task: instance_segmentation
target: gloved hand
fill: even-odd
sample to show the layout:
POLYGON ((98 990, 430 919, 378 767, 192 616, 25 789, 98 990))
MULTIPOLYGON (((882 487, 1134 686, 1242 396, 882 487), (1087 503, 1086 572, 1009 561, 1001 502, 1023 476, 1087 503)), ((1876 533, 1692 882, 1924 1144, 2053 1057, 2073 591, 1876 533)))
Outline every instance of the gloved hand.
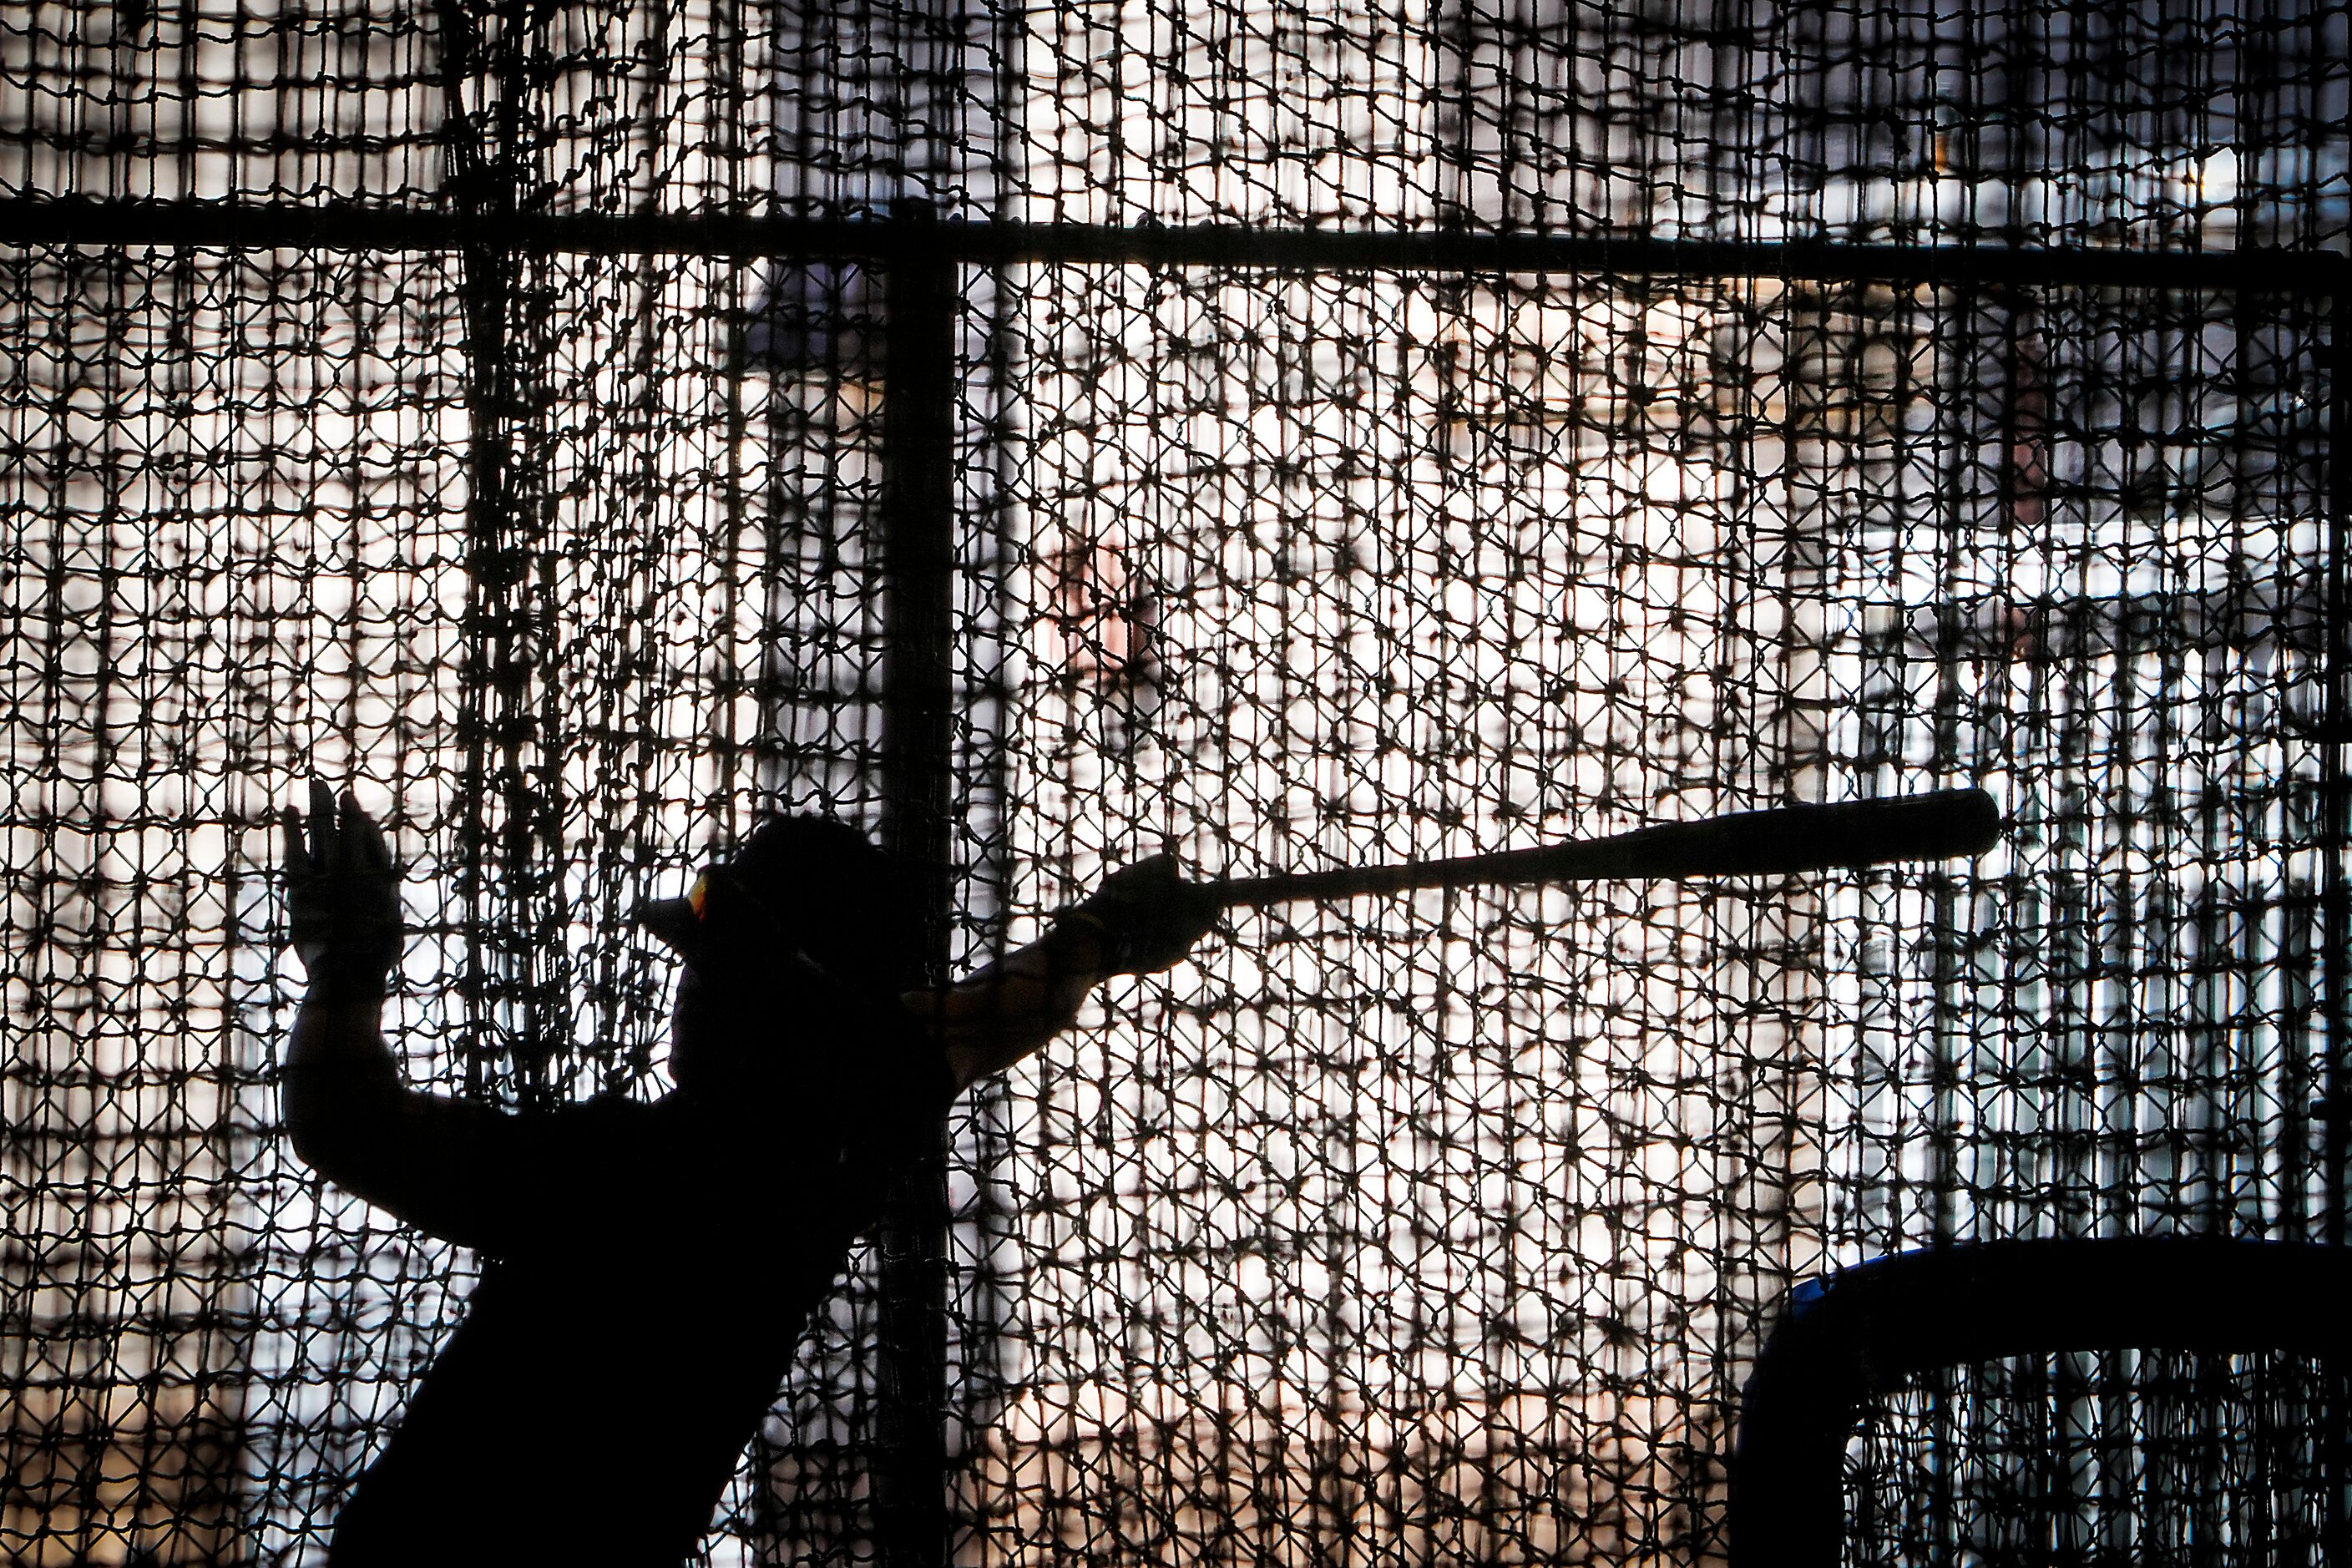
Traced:
POLYGON ((345 791, 340 804, 325 782, 312 780, 307 831, 303 812, 289 806, 282 816, 286 841, 284 863, 289 942, 312 982, 341 996, 381 995, 399 955, 403 933, 396 872, 383 832, 345 791))
POLYGON ((1110 973, 1150 973, 1171 968, 1214 926, 1222 906, 1199 884, 1184 881, 1171 855, 1157 854, 1114 871, 1087 898, 1062 911, 1056 921, 1090 930, 1100 944, 1104 972, 1110 973))

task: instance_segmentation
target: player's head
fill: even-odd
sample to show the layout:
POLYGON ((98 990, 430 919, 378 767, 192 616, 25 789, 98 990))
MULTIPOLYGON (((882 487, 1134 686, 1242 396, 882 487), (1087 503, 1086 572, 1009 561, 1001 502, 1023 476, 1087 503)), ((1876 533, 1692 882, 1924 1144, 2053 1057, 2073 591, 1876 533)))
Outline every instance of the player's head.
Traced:
POLYGON ((922 931, 919 906, 902 867, 854 828, 830 818, 804 816, 765 819, 730 857, 706 868, 687 898, 651 901, 638 910, 637 921, 677 952, 686 963, 673 1023, 672 1071, 681 1084, 733 1065, 776 1066, 799 1045, 824 1045, 845 998, 882 1002, 916 983, 922 931))

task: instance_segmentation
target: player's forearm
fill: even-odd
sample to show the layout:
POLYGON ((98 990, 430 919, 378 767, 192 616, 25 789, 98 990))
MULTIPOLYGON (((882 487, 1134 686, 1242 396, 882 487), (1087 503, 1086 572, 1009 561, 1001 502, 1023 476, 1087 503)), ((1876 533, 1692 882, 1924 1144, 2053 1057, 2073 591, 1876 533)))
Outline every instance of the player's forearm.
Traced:
POLYGON ((383 994, 315 984, 299 1012, 290 1035, 282 1074, 284 1119, 295 1152, 306 1163, 340 1184, 356 1186, 381 1157, 404 1090, 396 1061, 382 1031, 383 994))
POLYGON ((908 997, 908 1005, 926 1020, 940 1043, 960 1089, 982 1077, 1006 1069, 1035 1051, 1074 1024, 1087 993, 1105 977, 1099 941, 1083 926, 1060 926, 1039 941, 1010 953, 949 987, 908 997))
POLYGON ((284 1120, 297 1157, 342 1189, 443 1237, 499 1251, 515 1236, 517 1135, 503 1112, 406 1088, 382 1025, 388 977, 398 963, 402 931, 396 874, 383 834, 347 791, 339 801, 323 783, 313 781, 308 815, 290 807, 285 814, 288 935, 312 984, 291 1031, 282 1072, 284 1120))
POLYGON ((408 1088, 382 1027, 382 996, 340 994, 316 986, 296 1017, 283 1071, 285 1122, 297 1156, 337 1186, 436 1237, 498 1252, 513 1239, 510 1119, 499 1111, 408 1088))

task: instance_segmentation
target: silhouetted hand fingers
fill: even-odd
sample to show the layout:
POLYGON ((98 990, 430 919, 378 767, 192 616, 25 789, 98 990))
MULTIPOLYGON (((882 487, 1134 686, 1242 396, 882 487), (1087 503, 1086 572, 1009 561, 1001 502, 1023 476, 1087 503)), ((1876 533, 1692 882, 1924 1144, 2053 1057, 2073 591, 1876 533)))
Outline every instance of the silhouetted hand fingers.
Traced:
POLYGON ((309 787, 310 813, 289 807, 282 815, 286 841, 286 905, 289 943, 313 981, 324 980, 356 994, 379 993, 398 956, 402 932, 396 872, 384 834, 347 790, 340 797, 323 780, 313 779, 309 787))
POLYGON ((279 815, 283 844, 281 869, 288 885, 315 874, 314 863, 305 839, 305 827, 302 813, 297 808, 288 805, 279 815))
POLYGON ((347 790, 341 796, 338 839, 343 860, 341 868, 348 873, 362 876, 383 876, 393 869, 390 849, 380 826, 359 806, 353 795, 347 790))
POLYGON ((372 874, 381 875, 392 872, 394 868, 390 847, 383 828, 372 818, 362 814, 360 820, 360 837, 361 858, 363 868, 372 874))
POLYGON ((336 802, 333 792, 324 780, 313 777, 309 787, 310 807, 309 817, 312 869, 316 874, 328 875, 339 868, 337 850, 336 802))

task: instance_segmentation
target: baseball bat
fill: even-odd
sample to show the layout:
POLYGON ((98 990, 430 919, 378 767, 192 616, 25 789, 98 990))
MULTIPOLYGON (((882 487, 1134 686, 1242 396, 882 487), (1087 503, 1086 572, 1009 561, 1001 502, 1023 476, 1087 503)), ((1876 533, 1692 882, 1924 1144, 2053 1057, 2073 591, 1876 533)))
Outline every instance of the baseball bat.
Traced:
POLYGON ((1972 788, 1829 805, 1810 805, 1740 813, 1524 849, 1422 862, 1205 881, 1198 886, 1228 907, 1257 907, 1275 903, 1471 885, 1515 885, 1597 879, 1634 880, 1784 875, 1905 861, 1942 859, 1977 855, 1997 844, 2002 828, 1999 806, 1984 790, 1972 788))

